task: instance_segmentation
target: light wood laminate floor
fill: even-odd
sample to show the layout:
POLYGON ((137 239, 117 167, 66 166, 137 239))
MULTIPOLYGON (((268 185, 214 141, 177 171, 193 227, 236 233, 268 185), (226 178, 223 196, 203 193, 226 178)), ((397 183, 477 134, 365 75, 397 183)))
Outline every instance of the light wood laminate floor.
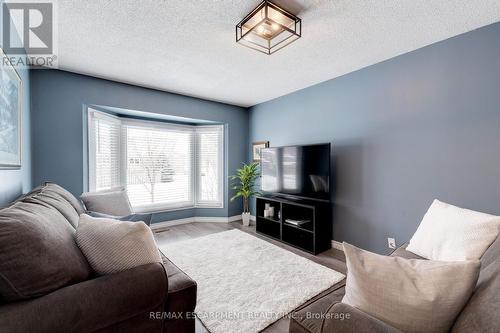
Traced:
MULTIPOLYGON (((239 229, 276 245, 315 262, 345 274, 346 269, 345 262, 345 258, 342 251, 331 249, 315 256, 306 252, 300 250, 266 237, 256 233, 255 226, 244 227, 240 221, 228 223, 212 223, 206 222, 194 223, 172 226, 155 232, 155 236, 158 246, 175 242, 196 238, 215 233, 233 229, 239 229)), ((266 328, 263 332, 268 333, 288 332, 289 319, 283 318, 266 328)), ((196 322, 196 333, 207 333, 208 331, 198 319, 196 322)))

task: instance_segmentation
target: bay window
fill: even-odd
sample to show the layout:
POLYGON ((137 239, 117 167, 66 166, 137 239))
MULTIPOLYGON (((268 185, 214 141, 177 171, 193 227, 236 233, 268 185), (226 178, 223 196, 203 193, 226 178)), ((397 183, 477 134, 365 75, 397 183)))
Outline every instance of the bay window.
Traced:
POLYGON ((125 186, 134 210, 139 211, 150 211, 176 209, 192 207, 222 207, 223 193, 223 125, 207 125, 193 126, 115 117, 89 108, 88 142, 89 146, 89 190, 94 191, 104 190, 119 186, 125 186))

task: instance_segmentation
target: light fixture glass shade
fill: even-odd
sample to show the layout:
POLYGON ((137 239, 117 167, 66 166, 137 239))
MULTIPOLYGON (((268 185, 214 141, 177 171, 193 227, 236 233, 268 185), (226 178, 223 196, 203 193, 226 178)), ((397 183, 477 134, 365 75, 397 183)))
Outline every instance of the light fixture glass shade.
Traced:
POLYGON ((272 54, 301 37, 301 19, 279 7, 270 1, 265 0, 260 4, 236 26, 236 41, 245 46, 269 55, 272 54))

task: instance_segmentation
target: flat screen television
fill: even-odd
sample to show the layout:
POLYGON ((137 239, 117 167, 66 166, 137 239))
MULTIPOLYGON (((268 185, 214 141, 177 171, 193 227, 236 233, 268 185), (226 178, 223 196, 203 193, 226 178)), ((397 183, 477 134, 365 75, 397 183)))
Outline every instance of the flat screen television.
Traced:
POLYGON ((330 201, 330 153, 331 149, 330 144, 318 144, 316 145, 292 146, 266 148, 261 150, 261 189, 263 193, 301 198, 330 201))

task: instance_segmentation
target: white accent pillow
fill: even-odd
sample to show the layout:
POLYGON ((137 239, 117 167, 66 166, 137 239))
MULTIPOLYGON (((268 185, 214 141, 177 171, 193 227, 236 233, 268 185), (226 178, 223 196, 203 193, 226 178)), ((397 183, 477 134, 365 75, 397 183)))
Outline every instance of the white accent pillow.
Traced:
POLYGON ((83 193, 80 197, 88 211, 102 213, 117 216, 125 216, 133 214, 132 209, 125 187, 117 187, 109 190, 94 192, 89 192, 83 193))
POLYGON ((346 257, 347 273, 345 292, 342 303, 348 304, 361 310, 404 332, 411 333, 423 332, 430 333, 440 333, 449 332, 457 316, 470 297, 476 285, 479 274, 480 262, 476 260, 472 261, 448 262, 383 256, 359 249, 346 243, 342 243, 346 257))
POLYGON ((78 227, 76 231, 76 242, 95 272, 99 274, 109 274, 125 270, 142 265, 150 263, 161 262, 161 257, 156 245, 151 229, 143 222, 129 222, 103 218, 96 218, 83 214, 80 217, 78 227))
POLYGON ((408 245, 407 250, 427 259, 447 261, 479 260, 487 249, 496 239, 500 232, 500 216, 496 216, 461 208, 435 200, 434 200, 408 245))

